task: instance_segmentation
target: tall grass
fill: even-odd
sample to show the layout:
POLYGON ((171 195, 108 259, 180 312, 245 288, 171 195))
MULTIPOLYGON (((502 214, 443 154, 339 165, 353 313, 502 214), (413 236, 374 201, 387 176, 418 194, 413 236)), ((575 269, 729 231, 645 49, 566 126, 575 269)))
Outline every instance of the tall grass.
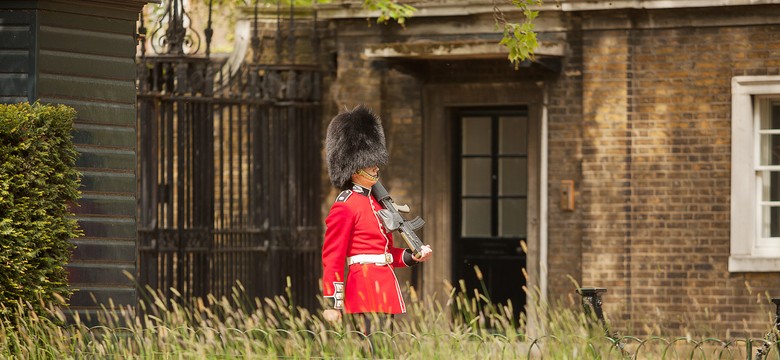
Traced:
MULTIPOLYGON (((748 340, 730 342, 713 339, 608 337, 600 327, 576 308, 549 305, 533 300, 533 315, 513 318, 513 304, 496 305, 481 291, 468 292, 462 283, 445 289, 449 295, 445 304, 430 298, 419 299, 412 288, 407 315, 394 321, 393 328, 362 335, 348 320, 334 324, 323 321, 319 315, 291 304, 289 295, 263 299, 247 299, 241 287, 237 287, 230 297, 187 300, 166 299, 154 294, 136 309, 108 306, 99 315, 100 326, 89 326, 79 316, 69 320, 56 304, 46 304, 44 313, 37 313, 31 304, 19 303, 14 316, 0 322, 0 357, 31 359, 76 358, 124 359, 128 358, 161 359, 293 358, 297 359, 324 358, 465 359, 520 359, 529 358, 564 359, 605 359, 609 358, 674 359, 745 359, 756 347, 750 348, 748 340), (532 337, 528 335, 529 322, 544 330, 543 334, 532 337)), ((529 291, 529 299, 537 299, 534 292, 529 291)), ((770 358, 777 358, 776 353, 770 352, 770 358)))

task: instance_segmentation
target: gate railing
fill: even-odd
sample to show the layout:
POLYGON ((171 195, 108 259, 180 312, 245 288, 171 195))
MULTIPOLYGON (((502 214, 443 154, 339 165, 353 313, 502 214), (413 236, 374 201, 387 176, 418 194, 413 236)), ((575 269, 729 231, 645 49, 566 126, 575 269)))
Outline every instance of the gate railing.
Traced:
MULTIPOLYGON (((243 63, 233 70, 223 62, 196 55, 185 55, 180 46, 167 54, 141 57, 138 64, 139 212, 139 284, 170 297, 179 296, 185 298, 228 295, 239 282, 249 297, 268 297, 283 294, 289 277, 295 302, 310 309, 316 306, 317 278, 319 263, 320 208, 319 199, 320 175, 320 71, 317 65, 243 63)), ((183 16, 181 0, 172 0, 171 23, 179 30, 187 27, 172 17, 183 16)), ((171 34, 167 38, 176 39, 184 37, 171 34)))

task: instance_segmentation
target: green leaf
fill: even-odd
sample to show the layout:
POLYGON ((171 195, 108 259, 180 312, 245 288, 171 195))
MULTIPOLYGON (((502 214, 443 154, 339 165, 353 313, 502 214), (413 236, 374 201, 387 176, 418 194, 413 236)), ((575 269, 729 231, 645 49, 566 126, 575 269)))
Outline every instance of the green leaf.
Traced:
POLYGON ((364 0, 362 8, 373 11, 379 11, 380 13, 377 19, 377 23, 381 23, 384 24, 392 20, 396 21, 399 25, 404 26, 408 18, 412 17, 417 10, 416 8, 407 4, 400 4, 392 0, 364 0))
POLYGON ((496 9, 494 16, 496 20, 496 26, 503 26, 503 35, 498 45, 504 46, 508 51, 508 59, 517 68, 521 62, 529 59, 533 59, 534 52, 538 45, 534 30, 535 26, 534 21, 540 12, 530 9, 531 6, 541 5, 541 0, 511 0, 511 3, 520 9, 523 14, 524 18, 522 23, 507 22, 502 11, 496 9))

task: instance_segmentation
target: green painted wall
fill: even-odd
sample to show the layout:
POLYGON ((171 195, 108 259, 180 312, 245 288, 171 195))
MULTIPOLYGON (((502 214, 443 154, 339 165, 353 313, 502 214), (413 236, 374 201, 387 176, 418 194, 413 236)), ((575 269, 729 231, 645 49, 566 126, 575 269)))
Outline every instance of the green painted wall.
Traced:
POLYGON ((96 1, 77 1, 6 1, 0 4, 0 102, 8 103, 39 100, 43 102, 64 104, 77 109, 78 115, 73 135, 80 156, 76 164, 83 175, 80 207, 73 209, 86 236, 73 241, 76 247, 68 267, 71 285, 76 291, 71 299, 71 311, 85 315, 97 311, 111 299, 117 305, 136 305, 135 284, 125 274, 136 274, 136 157, 135 30, 138 13, 145 2, 136 0, 96 1))
POLYGON ((16 103, 26 101, 35 94, 34 88, 35 84, 34 77, 36 65, 36 38, 33 30, 36 26, 37 13, 32 11, 19 10, 15 11, 0 11, 0 103, 16 103))

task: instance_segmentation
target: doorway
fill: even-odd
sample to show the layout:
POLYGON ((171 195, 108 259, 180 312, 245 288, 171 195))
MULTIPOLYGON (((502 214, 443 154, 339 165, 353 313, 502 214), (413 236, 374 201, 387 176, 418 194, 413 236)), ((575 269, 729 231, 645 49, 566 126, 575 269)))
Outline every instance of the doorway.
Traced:
POLYGON ((523 288, 526 284, 525 270, 527 261, 525 244, 528 238, 529 130, 529 112, 526 106, 515 107, 471 108, 457 109, 453 112, 454 122, 453 153, 452 224, 453 273, 455 282, 463 280, 471 296, 476 288, 482 293, 486 292, 493 303, 506 305, 511 301, 515 320, 526 306, 526 295, 523 288), (479 268, 483 279, 478 278, 475 267, 479 268))

